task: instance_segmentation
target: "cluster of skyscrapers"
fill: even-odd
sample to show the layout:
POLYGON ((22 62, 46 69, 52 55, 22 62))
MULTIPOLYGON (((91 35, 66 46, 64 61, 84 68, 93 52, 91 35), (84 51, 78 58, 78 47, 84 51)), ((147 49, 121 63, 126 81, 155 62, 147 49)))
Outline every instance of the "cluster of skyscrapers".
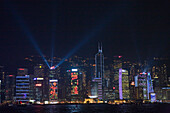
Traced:
MULTIPOLYGON (((121 100, 130 101, 134 101, 139 99, 154 102, 158 101, 165 102, 170 101, 170 77, 168 77, 168 67, 167 63, 168 59, 164 58, 154 58, 151 65, 147 62, 141 63, 133 63, 129 61, 125 61, 122 56, 115 56, 110 59, 104 56, 102 49, 102 45, 99 45, 98 52, 95 56, 95 58, 84 58, 76 56, 71 58, 65 59, 64 63, 59 66, 52 66, 49 68, 44 63, 38 62, 40 58, 33 56, 25 58, 27 68, 18 68, 16 74, 9 74, 5 72, 3 66, 0 67, 0 102, 16 102, 23 103, 30 102, 39 104, 42 103, 46 104, 53 103, 83 103, 88 101, 92 103, 106 102, 123 101, 121 100)), ((62 59, 54 57, 52 62, 52 59, 48 59, 48 62, 59 63, 62 59)))

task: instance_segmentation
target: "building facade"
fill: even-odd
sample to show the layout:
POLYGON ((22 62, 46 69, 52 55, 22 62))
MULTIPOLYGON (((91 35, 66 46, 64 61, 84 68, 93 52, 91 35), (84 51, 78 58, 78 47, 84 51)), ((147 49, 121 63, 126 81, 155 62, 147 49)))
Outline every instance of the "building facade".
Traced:
POLYGON ((105 82, 104 77, 104 56, 102 51, 102 45, 100 46, 99 44, 98 47, 98 52, 95 56, 95 77, 93 79, 94 83, 95 82, 99 84, 97 86, 99 87, 95 87, 97 92, 98 99, 101 100, 105 98, 104 89, 105 85, 104 87, 105 82))
POLYGON ((16 92, 15 101, 23 103, 29 102, 30 98, 30 78, 29 80, 30 76, 28 74, 28 69, 24 68, 18 68, 17 72, 16 81, 16 92))
POLYGON ((6 78, 5 93, 5 101, 8 102, 12 102, 14 100, 15 90, 15 75, 7 75, 6 78))

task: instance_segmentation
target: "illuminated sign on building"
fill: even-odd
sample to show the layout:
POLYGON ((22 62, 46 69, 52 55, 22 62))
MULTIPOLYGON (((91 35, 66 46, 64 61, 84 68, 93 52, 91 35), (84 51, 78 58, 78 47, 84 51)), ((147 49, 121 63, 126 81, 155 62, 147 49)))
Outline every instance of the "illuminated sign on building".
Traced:
POLYGON ((74 72, 78 71, 78 69, 72 69, 73 73, 74 72))
POLYGON ((13 75, 9 75, 9 77, 13 77, 13 75))
POLYGON ((35 78, 32 80, 44 80, 44 78, 35 78))
POLYGON ((35 86, 39 86, 38 87, 42 86, 42 84, 35 84, 35 86))
POLYGON ((49 86, 50 84, 49 93, 49 97, 50 101, 54 100, 58 100, 58 80, 48 80, 50 81, 49 86))
POLYGON ((138 87, 138 76, 139 75, 135 76, 135 87, 138 87))
POLYGON ((26 70, 24 68, 20 68, 17 70, 26 70))
POLYGON ((156 94, 154 93, 150 93, 151 98, 151 102, 155 102, 156 100, 156 94))
POLYGON ((134 80, 133 82, 132 80, 131 85, 133 85, 134 87, 135 84, 134 80))
POLYGON ((72 72, 71 75, 71 95, 78 95, 78 85, 79 84, 78 77, 78 73, 76 72, 72 72))
POLYGON ((147 83, 147 75, 145 73, 141 73, 141 75, 138 75, 138 78, 139 86, 144 87, 146 87, 147 83))
POLYGON ((58 80, 48 80, 51 82, 58 82, 58 80))

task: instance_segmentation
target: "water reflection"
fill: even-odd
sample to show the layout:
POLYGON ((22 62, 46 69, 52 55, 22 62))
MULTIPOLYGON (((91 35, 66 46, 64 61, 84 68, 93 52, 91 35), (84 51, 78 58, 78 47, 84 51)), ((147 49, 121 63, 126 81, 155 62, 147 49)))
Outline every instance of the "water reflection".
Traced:
POLYGON ((0 108, 0 113, 168 113, 170 110, 169 108, 170 104, 164 104, 156 105, 152 104, 134 105, 117 105, 99 104, 83 105, 79 105, 75 104, 76 105, 41 105, 23 106, 12 106, 14 107, 2 106, 0 108))

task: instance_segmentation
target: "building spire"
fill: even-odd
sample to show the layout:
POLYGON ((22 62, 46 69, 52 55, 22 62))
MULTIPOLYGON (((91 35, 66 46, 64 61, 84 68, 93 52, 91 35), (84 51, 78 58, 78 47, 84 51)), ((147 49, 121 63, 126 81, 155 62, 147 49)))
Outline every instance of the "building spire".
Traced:
POLYGON ((100 51, 100 43, 98 41, 98 51, 100 51))
POLYGON ((102 51, 102 42, 101 44, 101 53, 102 51))
POLYGON ((98 52, 101 53, 102 53, 102 43, 98 42, 98 52))

